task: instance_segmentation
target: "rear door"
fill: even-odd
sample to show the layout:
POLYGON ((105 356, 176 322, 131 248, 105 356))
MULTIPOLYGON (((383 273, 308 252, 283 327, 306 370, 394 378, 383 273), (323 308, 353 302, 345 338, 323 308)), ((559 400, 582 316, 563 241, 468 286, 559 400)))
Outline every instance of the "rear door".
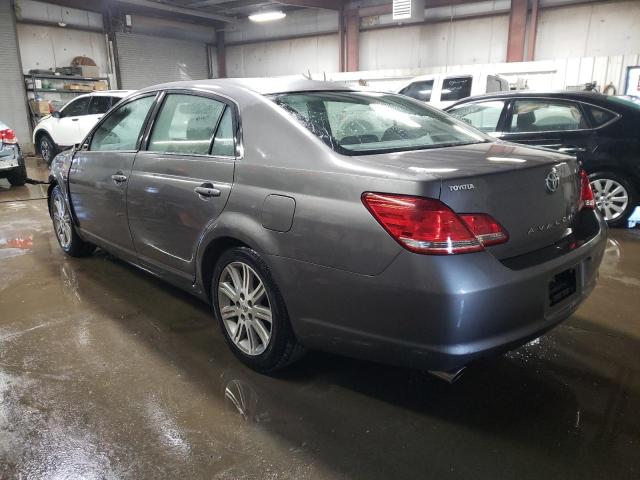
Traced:
POLYGON ((69 173, 69 187, 72 205, 79 222, 79 227, 101 245, 132 254, 134 250, 127 219, 126 206, 126 193, 132 165, 153 104, 156 97, 154 93, 133 99, 113 110, 98 126, 87 141, 75 155, 69 173))
POLYGON ((237 110, 231 102, 214 96, 183 91, 169 91, 165 95, 149 131, 145 148, 136 155, 127 195, 129 223, 138 257, 146 263, 169 270, 184 277, 193 276, 195 252, 204 229, 217 218, 225 206, 232 186, 236 152, 237 110))
POLYGON ((576 102, 555 99, 535 98, 512 99, 506 118, 504 131, 501 138, 507 141, 529 145, 550 148, 575 156, 582 161, 588 160, 595 149, 595 145, 587 116, 580 103, 576 102))

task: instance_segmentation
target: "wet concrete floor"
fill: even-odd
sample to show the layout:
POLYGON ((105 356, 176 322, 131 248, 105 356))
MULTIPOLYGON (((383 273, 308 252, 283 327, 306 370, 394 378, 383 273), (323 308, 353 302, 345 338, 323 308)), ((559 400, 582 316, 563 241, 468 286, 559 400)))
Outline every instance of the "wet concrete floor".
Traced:
MULTIPOLYGON (((46 209, 46 185, 13 188, 0 179, 0 479, 157 479, 161 478, 216 479, 592 479, 640 479, 640 230, 612 230, 599 286, 587 302, 568 321, 540 339, 505 356, 473 364, 459 382, 450 386, 420 371, 390 367, 313 352, 290 371, 275 378, 258 375, 239 364, 226 347, 206 305, 102 252, 85 259, 65 258, 55 241, 46 209)), ((46 178, 46 170, 30 162, 31 178, 46 178)))

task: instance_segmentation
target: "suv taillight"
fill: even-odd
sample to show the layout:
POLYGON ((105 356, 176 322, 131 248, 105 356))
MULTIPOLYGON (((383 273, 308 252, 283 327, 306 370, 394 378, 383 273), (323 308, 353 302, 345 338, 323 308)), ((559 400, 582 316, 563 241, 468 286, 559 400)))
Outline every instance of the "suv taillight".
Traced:
POLYGON ((587 174, 585 170, 580 169, 579 173, 581 186, 580 195, 579 211, 584 208, 595 209, 595 197, 587 174))
POLYGON ((397 242, 410 251, 425 254, 455 254, 481 251, 486 246, 507 242, 508 238, 506 231, 490 216, 485 214, 470 214, 458 215, 443 203, 435 199, 402 195, 366 192, 362 196, 362 201, 374 217, 397 242))
POLYGON ((3 129, 1 130, 0 131, 0 143, 11 144, 15 144, 17 143, 17 139, 14 130, 10 129, 3 129))

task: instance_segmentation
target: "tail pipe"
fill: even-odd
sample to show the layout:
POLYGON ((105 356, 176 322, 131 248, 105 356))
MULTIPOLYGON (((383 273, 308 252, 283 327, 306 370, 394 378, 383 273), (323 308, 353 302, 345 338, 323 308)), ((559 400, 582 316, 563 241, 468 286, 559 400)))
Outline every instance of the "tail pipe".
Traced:
POLYGON ((458 380, 462 375, 466 368, 465 366, 458 369, 448 371, 444 371, 430 370, 429 373, 434 376, 440 379, 445 381, 450 384, 452 384, 458 380))

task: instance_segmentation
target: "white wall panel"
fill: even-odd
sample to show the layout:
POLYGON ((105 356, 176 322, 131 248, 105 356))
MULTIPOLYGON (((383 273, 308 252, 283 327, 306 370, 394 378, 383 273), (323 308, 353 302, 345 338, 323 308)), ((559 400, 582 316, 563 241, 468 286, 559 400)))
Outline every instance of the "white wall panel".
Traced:
POLYGON ((535 56, 536 60, 573 57, 610 56, 637 52, 640 47, 640 1, 627 1, 623 2, 604 2, 585 5, 577 5, 540 10, 535 56))
POLYGON ((100 69, 101 75, 106 75, 109 71, 107 49, 105 35, 101 33, 76 30, 58 27, 27 24, 18 24, 17 29, 23 68, 25 73, 31 69, 45 69, 68 66, 74 57, 83 55, 92 58, 100 69))
POLYGON ((227 77, 235 77, 277 76, 313 72, 336 72, 339 67, 339 43, 338 34, 277 41, 256 43, 233 46, 226 47, 226 55, 227 77))
POLYGON ((508 15, 501 15, 492 17, 434 23, 398 28, 393 28, 363 31, 360 37, 360 69, 365 70, 408 68, 419 68, 451 64, 465 64, 499 62, 505 60, 508 29, 508 15))

